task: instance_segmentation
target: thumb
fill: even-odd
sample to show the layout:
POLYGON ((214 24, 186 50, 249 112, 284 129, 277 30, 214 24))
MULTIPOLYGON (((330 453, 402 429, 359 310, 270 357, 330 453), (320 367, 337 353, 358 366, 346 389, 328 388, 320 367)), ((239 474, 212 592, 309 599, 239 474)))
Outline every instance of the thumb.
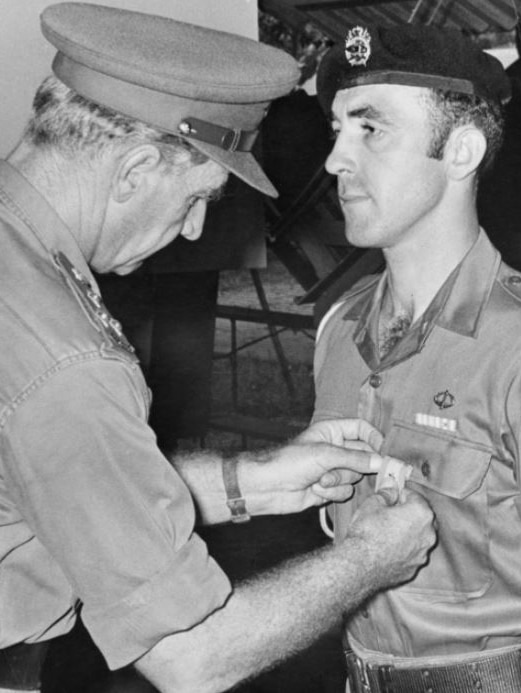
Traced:
POLYGON ((342 481, 341 475, 338 470, 330 470, 322 475, 319 481, 320 485, 325 488, 335 486, 343 482, 342 481))
POLYGON ((400 494, 399 490, 397 486, 388 486, 380 489, 376 494, 376 495, 382 498, 387 506, 393 506, 397 504, 400 498, 400 494))

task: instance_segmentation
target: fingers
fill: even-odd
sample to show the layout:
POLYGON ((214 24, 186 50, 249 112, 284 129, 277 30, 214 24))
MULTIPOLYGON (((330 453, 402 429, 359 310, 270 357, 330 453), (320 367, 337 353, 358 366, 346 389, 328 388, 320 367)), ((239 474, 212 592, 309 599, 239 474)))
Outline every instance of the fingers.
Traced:
POLYGON ((381 464, 381 458, 374 453, 345 451, 349 453, 349 463, 352 468, 335 468, 326 472, 320 477, 319 481, 312 486, 312 491, 318 498, 319 503, 324 502, 343 502, 351 498, 354 492, 354 486, 363 476, 363 474, 370 473, 371 467, 377 466, 381 464), (360 471, 354 471, 353 467, 357 467, 360 471))
POLYGON ((400 583, 412 578, 428 560, 429 553, 436 541, 436 533, 434 529, 434 514, 428 503, 419 494, 406 489, 396 498, 396 493, 392 495, 392 486, 365 500, 353 517, 350 529, 363 537, 371 559, 378 570, 383 586, 400 583))
POLYGON ((347 501, 353 496, 354 490, 354 486, 349 483, 340 484, 328 487, 324 487, 319 482, 310 487, 316 497, 316 501, 315 505, 320 505, 329 502, 336 502, 341 503, 347 501))
POLYGON ((399 490, 397 486, 390 486, 382 488, 378 491, 376 495, 382 498, 387 506, 393 506, 397 504, 400 498, 400 494, 399 490))
POLYGON ((371 446, 363 441, 355 440, 348 440, 350 441, 345 441, 341 447, 342 447, 348 450, 365 450, 363 451, 374 453, 374 451, 371 446))
POLYGON ((316 446, 314 452, 315 458, 320 455, 319 463, 324 470, 324 475, 334 471, 338 475, 340 480, 345 480, 348 476, 350 472, 356 472, 360 474, 370 474, 377 473, 383 462, 383 458, 376 453, 363 450, 348 449, 331 446, 316 446), (347 471, 348 474, 342 474, 347 471))
POLYGON ((366 421, 362 419, 358 419, 359 425, 358 438, 369 444, 374 451, 380 452, 383 442, 383 436, 378 430, 366 421))
POLYGON ((353 484, 357 482, 362 478, 362 474, 348 469, 334 469, 323 474, 318 483, 322 488, 333 488, 333 487, 345 484, 353 484))
POLYGON ((346 442, 359 440, 364 442, 370 446, 373 450, 380 451, 383 441, 383 436, 371 424, 364 420, 347 418, 345 419, 333 419, 313 423, 297 438, 297 442, 324 442, 340 446, 345 445, 346 442))

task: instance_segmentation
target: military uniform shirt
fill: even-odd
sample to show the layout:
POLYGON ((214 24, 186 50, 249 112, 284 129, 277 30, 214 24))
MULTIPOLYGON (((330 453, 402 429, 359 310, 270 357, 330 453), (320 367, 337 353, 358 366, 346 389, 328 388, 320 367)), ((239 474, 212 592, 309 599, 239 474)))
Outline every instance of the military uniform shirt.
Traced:
POLYGON ((112 668, 120 667, 140 657, 164 636, 194 626, 222 604, 230 593, 229 581, 208 554, 204 542, 193 533, 195 510, 186 486, 157 448, 154 434, 146 423, 150 396, 136 359, 117 330, 117 323, 104 313, 91 273, 73 236, 56 214, 20 174, 3 161, 0 170, 0 647, 49 639, 71 629, 78 603, 83 602, 82 619, 112 668))
MULTIPOLYGON (((450 655, 473 652, 521 643, 521 509, 519 479, 521 408, 521 275, 505 266, 482 230, 473 247, 441 288, 424 315, 385 357, 380 360, 377 340, 380 304, 387 276, 367 278, 324 318, 317 345, 315 366, 317 395, 314 421, 347 416, 365 418, 384 434, 383 453, 405 460, 414 467, 408 485, 426 497, 436 513, 439 538, 428 563, 411 582, 374 597, 348 624, 349 636, 365 649, 402 657, 450 655)), ((358 483, 353 501, 334 507, 335 537, 344 537, 352 511, 374 490, 374 475, 358 483)))

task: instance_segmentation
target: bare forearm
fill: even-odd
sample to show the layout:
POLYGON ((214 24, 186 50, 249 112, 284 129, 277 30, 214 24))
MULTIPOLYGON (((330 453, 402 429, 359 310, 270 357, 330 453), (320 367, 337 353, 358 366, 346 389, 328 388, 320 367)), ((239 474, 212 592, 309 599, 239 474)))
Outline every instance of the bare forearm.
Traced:
POLYGON ((217 451, 198 451, 197 453, 177 455, 170 460, 172 464, 190 490, 192 496, 197 509, 197 518, 198 524, 214 524, 230 520, 230 513, 226 505, 226 497, 220 473, 221 465, 221 454, 217 451))
MULTIPOLYGON (((190 490, 198 511, 198 523, 207 525, 228 522, 231 517, 230 511, 226 504, 226 496, 222 474, 222 455, 217 451, 199 451, 195 454, 178 456, 170 460, 190 490)), ((241 491, 245 499, 248 512, 253 515, 267 514, 277 512, 272 496, 262 492, 262 483, 258 473, 262 464, 271 458, 272 453, 267 451, 257 453, 243 452, 237 454, 237 473, 241 491)))
MULTIPOLYGON (((352 482, 361 476, 351 469, 370 472, 370 454, 359 450, 349 450, 322 442, 289 444, 283 447, 259 451, 245 451, 237 453, 235 459, 239 491, 246 503, 247 511, 252 515, 295 513, 312 506, 320 505, 327 501, 342 502, 352 494, 352 482), (322 481, 328 474, 330 483, 323 486, 322 481)), ((189 488, 199 512, 199 524, 214 524, 231 520, 230 511, 226 504, 226 496, 223 480, 221 453, 204 451, 193 455, 176 457, 171 461, 189 488)))
POLYGON ((206 620, 189 631, 166 637, 135 665, 164 693, 218 693, 263 670, 288 655, 305 647, 373 593, 412 578, 421 565, 425 563, 436 536, 433 527, 433 514, 426 502, 420 496, 405 489, 399 503, 389 507, 378 494, 370 498, 359 508, 343 541, 289 562, 237 588, 224 607, 210 615, 206 620))
POLYGON ((283 658, 306 647, 341 618, 343 612, 353 609, 379 586, 378 562, 371 558, 362 539, 350 538, 340 547, 329 547, 289 562, 279 569, 274 570, 238 587, 225 607, 212 615, 204 622, 190 631, 165 638, 138 663, 138 667, 162 692, 191 693, 215 693, 226 690, 238 682, 259 673, 283 658))

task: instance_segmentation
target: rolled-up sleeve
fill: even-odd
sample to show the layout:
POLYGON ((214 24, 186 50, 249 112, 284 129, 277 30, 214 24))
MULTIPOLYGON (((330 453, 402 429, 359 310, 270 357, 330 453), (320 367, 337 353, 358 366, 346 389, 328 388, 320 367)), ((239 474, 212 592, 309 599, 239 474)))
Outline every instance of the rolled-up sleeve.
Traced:
POLYGON ((224 603, 230 592, 229 581, 208 553, 204 542, 193 532, 195 511, 188 489, 158 449, 153 431, 148 427, 140 377, 133 366, 117 359, 86 357, 60 367, 37 383, 17 404, 3 429, 4 473, 10 494, 35 536, 63 572, 73 592, 83 603, 82 618, 111 668, 119 668, 137 659, 166 635, 191 628, 224 603))

